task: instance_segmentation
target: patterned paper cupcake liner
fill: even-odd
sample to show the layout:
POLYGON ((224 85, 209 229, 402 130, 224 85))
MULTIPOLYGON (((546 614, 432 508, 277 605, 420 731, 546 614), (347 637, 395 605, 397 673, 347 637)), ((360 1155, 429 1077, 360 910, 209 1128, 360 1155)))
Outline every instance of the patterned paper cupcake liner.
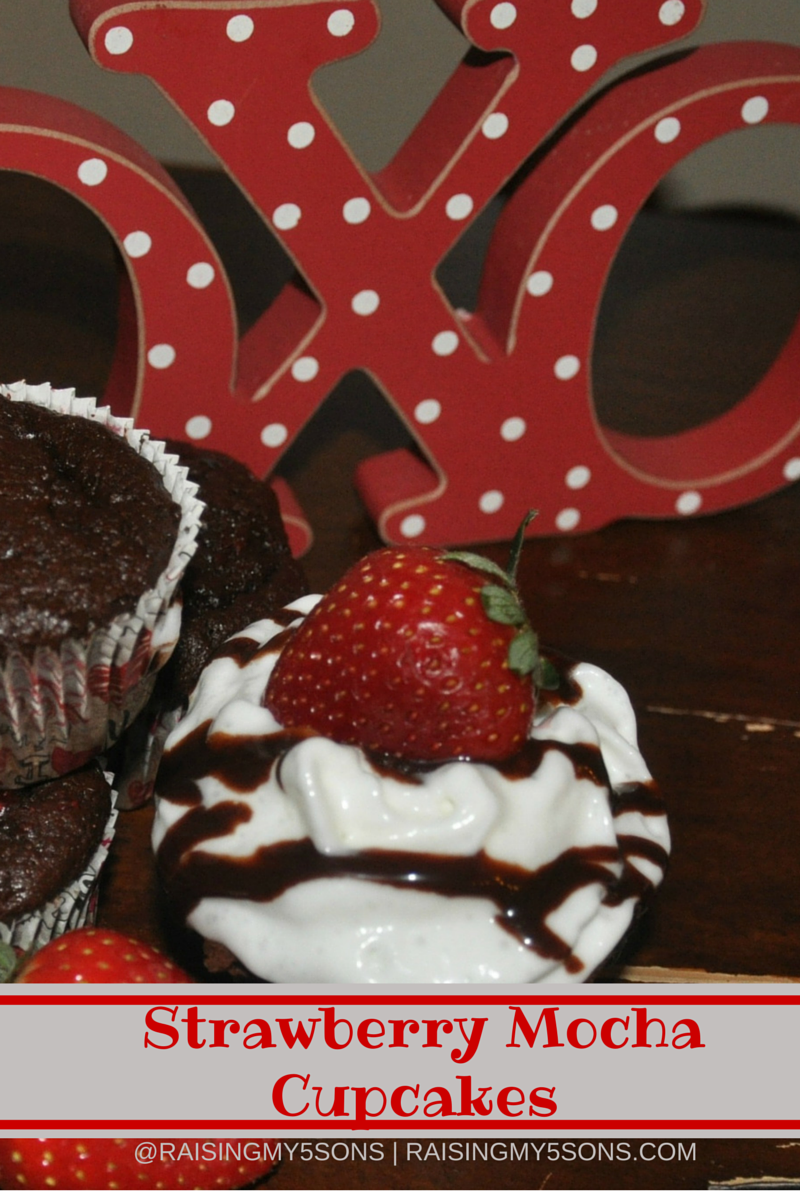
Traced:
POLYGON ((0 669, 0 787, 21 787, 71 771, 111 746, 145 705, 154 685, 156 671, 168 660, 180 633, 181 606, 175 590, 195 549, 204 505, 176 456, 166 453, 163 442, 152 439, 147 431, 135 429, 131 419, 114 417, 107 407, 97 407, 93 399, 76 397, 73 389, 53 389, 48 385, 30 386, 22 383, 0 386, 0 394, 12 400, 37 404, 57 413, 74 415, 99 422, 124 440, 158 470, 167 491, 182 513, 171 558, 155 585, 141 596, 134 612, 123 614, 110 625, 97 630, 86 640, 67 639, 57 648, 39 647, 31 657, 11 650, 0 669))
POLYGON ((115 786, 118 792, 117 806, 120 811, 136 809, 148 803, 153 798, 155 781, 166 740, 185 712, 186 706, 182 706, 161 712, 146 722, 141 717, 125 738, 123 756, 115 778, 115 786))
MULTIPOLYGON (((0 921, 0 942, 5 942, 21 954, 33 952, 68 931, 88 925, 94 925, 98 898, 98 885, 101 869, 107 857, 114 835, 117 819, 116 794, 112 789, 112 807, 101 841, 90 861, 75 880, 50 901, 33 911, 6 922, 0 921)), ((111 775, 105 776, 111 783, 111 775)))

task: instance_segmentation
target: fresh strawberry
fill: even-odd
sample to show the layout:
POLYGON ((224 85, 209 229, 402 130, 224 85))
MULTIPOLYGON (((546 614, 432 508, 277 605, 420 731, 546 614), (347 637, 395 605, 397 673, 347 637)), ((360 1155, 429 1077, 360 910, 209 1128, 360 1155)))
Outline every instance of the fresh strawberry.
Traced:
POLYGON ((276 1144, 271 1141, 180 1141, 97 1138, 70 1139, 60 1138, 0 1138, 0 1186, 12 1190, 81 1190, 228 1189, 251 1183, 265 1174, 274 1165, 276 1144), (137 1149, 140 1145, 145 1152, 142 1163, 137 1161, 137 1149), (155 1155, 148 1161, 147 1152, 155 1155))
POLYGON ((82 928, 65 934, 44 946, 23 964, 16 978, 17 983, 135 983, 150 984, 192 982, 190 976, 158 951, 136 940, 108 929, 82 928))
POLYGON ((462 758, 496 762, 515 753, 526 739, 535 707, 535 685, 541 681, 543 668, 536 637, 528 624, 515 583, 516 567, 530 513, 517 532, 507 572, 488 559, 469 553, 420 548, 378 550, 357 563, 317 606, 289 640, 275 666, 263 702, 285 728, 306 728, 339 742, 361 745, 369 750, 418 761, 439 761, 462 758))

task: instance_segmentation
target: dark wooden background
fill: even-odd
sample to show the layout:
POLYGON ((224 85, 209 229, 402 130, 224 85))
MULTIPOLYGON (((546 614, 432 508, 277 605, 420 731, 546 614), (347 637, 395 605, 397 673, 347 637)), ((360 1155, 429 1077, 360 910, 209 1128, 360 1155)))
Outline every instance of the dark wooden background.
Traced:
MULTIPOLYGON (((674 844, 669 874, 655 902, 604 977, 611 980, 681 982, 732 977, 800 980, 800 604, 800 486, 795 485, 736 512, 667 522, 627 520, 594 534, 531 540, 522 558, 521 581, 529 613, 544 642, 605 667, 625 682, 638 712, 642 750, 668 801, 674 844)), ((641 215, 619 256, 603 307, 593 362, 598 413, 606 425, 653 434, 671 432, 723 412, 745 394, 777 354, 800 309, 800 234, 793 222, 747 213, 707 213, 681 217, 653 209, 641 215)), ((74 386, 83 394, 102 394, 114 340, 118 262, 109 236, 82 206, 41 182, 0 172, 0 378, 74 386)), ((800 1179, 800 1147, 787 1139, 697 1139, 694 1160, 566 1161, 462 1163, 431 1158, 394 1165, 388 1142, 381 1162, 285 1162, 265 1185, 270 1188, 448 1188, 705 1187, 712 1181, 765 1178, 800 1179)), ((353 467, 365 455, 408 443, 409 433, 366 377, 355 372, 342 382, 281 464, 314 524, 317 540, 305 562, 311 588, 323 591, 355 558, 378 544, 352 485, 353 467)), ((269 301, 291 268, 278 248, 222 174, 182 171, 178 178, 210 231, 231 274, 243 329, 269 301)), ((122 814, 102 892, 100 921, 152 941, 192 963, 192 947, 170 930, 160 909, 148 844, 151 810, 122 814)), ((482 233, 478 228, 473 244, 449 264, 448 292, 459 304, 470 301, 482 233)), ((503 562, 506 546, 481 547, 503 562)))

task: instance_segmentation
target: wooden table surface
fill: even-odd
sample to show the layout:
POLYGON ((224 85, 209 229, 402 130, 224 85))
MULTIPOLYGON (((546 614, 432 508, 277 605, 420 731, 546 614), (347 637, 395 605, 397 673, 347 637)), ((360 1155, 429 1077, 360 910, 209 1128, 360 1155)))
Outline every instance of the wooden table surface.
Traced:
MULTIPOLYGON (((545 643, 603 666, 625 683, 638 713, 641 748, 666 797, 673 839, 671 866, 660 893, 606 976, 613 980, 692 982, 720 976, 800 980, 800 670, 800 486, 795 485, 736 512, 669 522, 625 520, 597 533, 528 541, 519 574, 530 617, 545 643)), ((743 395, 774 357, 800 309, 800 234, 792 224, 710 214, 686 220, 653 212, 640 217, 615 271, 601 318, 594 363, 598 409, 621 427, 659 433, 717 413, 743 395)), ((0 178, 0 266, 7 281, 0 303, 0 377, 75 386, 83 393, 101 393, 113 343, 114 256, 106 234, 71 201, 36 181, 0 178)), ((705 1187, 711 1181, 800 1177, 800 1146, 788 1139, 697 1139, 693 1161, 551 1161, 467 1163, 428 1157, 394 1164, 391 1143, 381 1143, 382 1159, 373 1162, 284 1162, 266 1188, 705 1187)), ((406 430, 364 377, 351 376, 340 386, 282 464, 317 531, 305 564, 311 588, 323 591, 359 555, 379 544, 352 486, 352 467, 365 455, 406 443, 406 430)), ((272 242, 260 234, 221 176, 183 172, 179 179, 214 236, 232 277, 243 326, 252 320, 288 267, 272 242)), ((187 956, 192 948, 166 926, 160 907, 148 844, 151 809, 122 814, 102 892, 99 920, 187 956)), ((452 289, 470 287, 468 263, 452 289)), ((507 546, 480 547, 501 562, 507 546)))

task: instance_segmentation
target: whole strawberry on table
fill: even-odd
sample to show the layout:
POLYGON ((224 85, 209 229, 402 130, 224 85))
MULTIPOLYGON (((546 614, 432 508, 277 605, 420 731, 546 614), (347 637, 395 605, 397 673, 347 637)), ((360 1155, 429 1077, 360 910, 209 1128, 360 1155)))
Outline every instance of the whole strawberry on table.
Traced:
MULTIPOLYGON (((186 1143, 190 1151, 181 1154, 181 1140, 122 1138, 44 1138, 0 1138, 0 1187, 9 1190, 79 1190, 231 1189, 255 1182, 271 1170, 277 1161, 277 1143, 272 1140, 249 1141, 197 1139, 186 1143)), ((0 970, 5 963, 6 981, 23 984, 163 984, 192 982, 191 977, 163 954, 135 939, 107 929, 85 928, 64 934, 30 955, 17 958, 9 946, 0 945, 0 970)))
POLYGON ((253 1183, 271 1170, 277 1158, 276 1143, 267 1141, 199 1140, 185 1143, 189 1153, 181 1153, 184 1144, 180 1140, 124 1138, 0 1138, 0 1187, 10 1190, 223 1190, 227 1190, 253 1183))
POLYGON ((138 940, 109 929, 86 927, 63 934, 31 954, 17 956, 9 946, 0 943, 0 981, 24 984, 91 984, 98 983, 121 984, 159 984, 192 982, 191 977, 162 953, 138 940))

